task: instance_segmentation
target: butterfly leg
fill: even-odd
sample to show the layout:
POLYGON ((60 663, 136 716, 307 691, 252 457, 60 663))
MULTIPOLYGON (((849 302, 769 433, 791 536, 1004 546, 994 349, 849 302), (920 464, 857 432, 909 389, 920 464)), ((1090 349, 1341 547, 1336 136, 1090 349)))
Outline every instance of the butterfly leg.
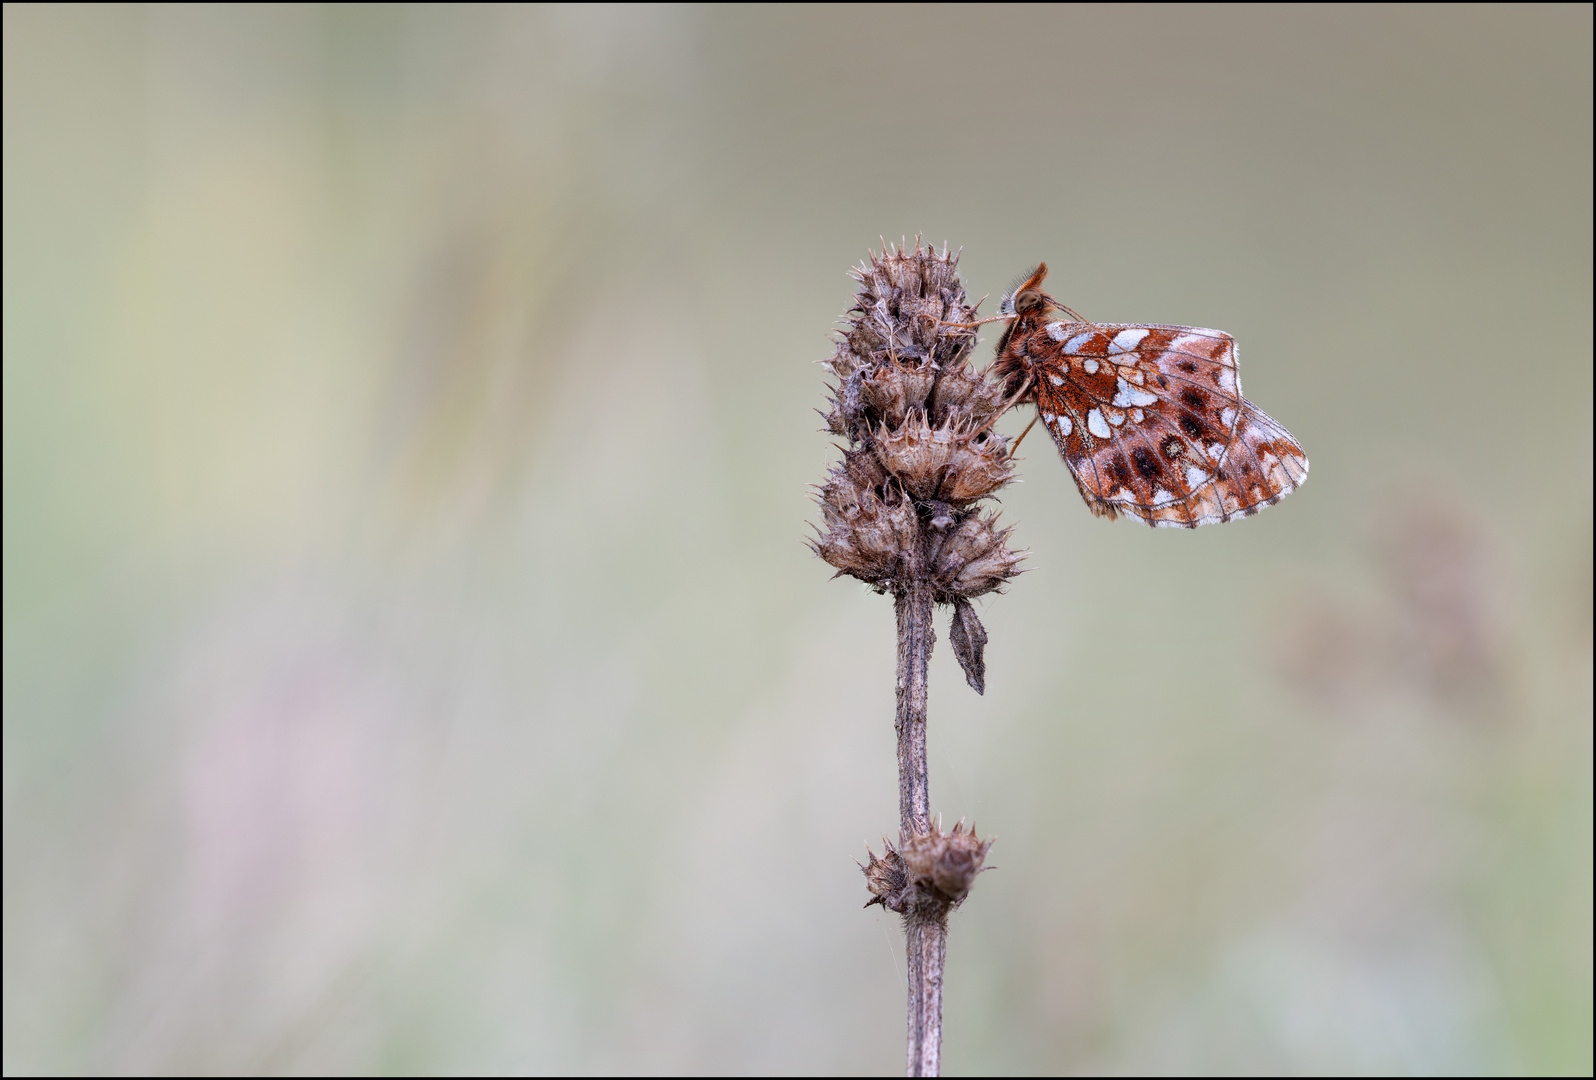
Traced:
POLYGON ((1015 317, 1011 315, 1000 315, 978 320, 972 323, 964 323, 941 320, 935 320, 938 325, 973 329, 993 322, 1010 320, 1015 317))
POLYGON ((990 428, 995 421, 1021 400, 1032 385, 1033 379, 1032 375, 1026 375, 1025 379, 1020 388, 986 423, 966 437, 966 441, 973 440, 990 428))
POLYGON ((1021 442, 1035 425, 1041 416, 1039 412, 1027 426, 1020 435, 1008 449, 1008 457, 1013 457, 1021 442))

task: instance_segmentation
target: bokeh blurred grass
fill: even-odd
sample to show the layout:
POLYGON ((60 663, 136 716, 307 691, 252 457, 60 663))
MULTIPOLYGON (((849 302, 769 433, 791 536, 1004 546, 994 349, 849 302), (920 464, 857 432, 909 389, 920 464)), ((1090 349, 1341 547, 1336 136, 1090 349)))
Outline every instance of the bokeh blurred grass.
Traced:
POLYGON ((901 959, 893 917, 866 912, 853 856, 894 822, 891 608, 806 554, 806 491, 834 452, 816 428, 827 328, 850 301, 844 270, 883 234, 952 241, 977 296, 1046 258, 1054 293, 1093 319, 1218 325, 1240 340, 1249 395, 1298 434, 1314 462, 1308 486, 1259 518, 1184 535, 1091 519, 1050 448, 1036 440, 1006 506, 1036 570, 987 606, 989 694, 971 695, 944 649, 932 661, 933 799, 1001 838, 951 937, 945 1063, 950 1072, 1590 1072, 1592 1066, 1591 503, 1591 8, 228 8, 4 7, 4 1064, 6 1072, 896 1071, 901 1065, 901 959))

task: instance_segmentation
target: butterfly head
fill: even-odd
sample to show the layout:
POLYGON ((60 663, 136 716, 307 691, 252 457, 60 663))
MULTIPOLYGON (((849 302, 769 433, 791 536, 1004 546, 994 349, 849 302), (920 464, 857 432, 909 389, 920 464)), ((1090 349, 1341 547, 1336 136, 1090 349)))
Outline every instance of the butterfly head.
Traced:
POLYGON ((1003 317, 1019 317, 1042 314, 1048 310, 1062 307, 1058 303, 1041 291, 1041 285, 1048 273, 1046 264, 1042 263, 1015 282, 1005 294, 999 308, 999 315, 1003 317))
MULTIPOLYGON (((1039 376, 1037 372, 1038 356, 1023 343, 1043 324, 1060 317, 1059 312, 1071 321, 1082 323, 1085 319, 1041 290, 1048 271, 1046 264, 1042 263, 1014 283, 1004 295, 999 308, 999 317, 1009 320, 998 343, 993 373, 1005 386, 1010 394, 1020 394, 1023 386, 1033 383, 1039 376)), ((1057 337, 1042 344, 1043 352, 1057 348, 1057 337)))

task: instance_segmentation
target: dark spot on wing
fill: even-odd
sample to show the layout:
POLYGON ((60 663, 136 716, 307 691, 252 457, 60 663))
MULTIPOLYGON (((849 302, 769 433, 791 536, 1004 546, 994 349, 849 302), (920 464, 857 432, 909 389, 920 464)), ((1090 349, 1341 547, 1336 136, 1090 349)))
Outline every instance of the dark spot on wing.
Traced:
POLYGON ((1202 422, 1189 413, 1182 413, 1179 420, 1180 425, 1190 438, 1199 438, 1203 430, 1202 422))
POLYGON ((1122 454, 1114 454, 1110 464, 1110 470, 1120 485, 1128 488, 1131 481, 1130 471, 1122 454))
POLYGON ((1161 389, 1168 389, 1168 379, 1162 374, 1158 374, 1156 377, 1159 385, 1161 389))
POLYGON ((1195 373, 1197 369, 1196 364, 1190 360, 1179 361, 1176 366, 1186 373, 1191 374, 1195 373))
POLYGON ((1181 400, 1191 409, 1200 412, 1207 403, 1207 398, 1200 392, 1188 387, 1180 395, 1181 400))
POLYGON ((1183 456, 1184 445, 1178 438, 1168 435, 1161 445, 1161 451, 1168 460, 1175 461, 1183 456))
POLYGON ((1138 473, 1145 478, 1152 478, 1161 471, 1161 467, 1151 453, 1144 447, 1139 446, 1132 451, 1132 459, 1138 473))

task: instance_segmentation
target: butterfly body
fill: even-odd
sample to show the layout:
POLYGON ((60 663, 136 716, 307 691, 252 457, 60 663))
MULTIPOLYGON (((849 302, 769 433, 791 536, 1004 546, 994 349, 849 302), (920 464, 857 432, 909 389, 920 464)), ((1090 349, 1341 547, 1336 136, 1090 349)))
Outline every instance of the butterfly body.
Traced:
POLYGON ((1044 264, 1004 300, 1000 315, 1013 318, 1000 341, 992 372, 1013 396, 1034 402, 1092 512, 1111 518, 1126 512, 1151 526, 1192 528, 1252 514, 1274 503, 1305 481, 1309 463, 1299 443, 1280 425, 1242 396, 1234 339, 1220 330, 1153 324, 1097 324, 1086 322, 1039 291, 1047 270, 1044 264))

